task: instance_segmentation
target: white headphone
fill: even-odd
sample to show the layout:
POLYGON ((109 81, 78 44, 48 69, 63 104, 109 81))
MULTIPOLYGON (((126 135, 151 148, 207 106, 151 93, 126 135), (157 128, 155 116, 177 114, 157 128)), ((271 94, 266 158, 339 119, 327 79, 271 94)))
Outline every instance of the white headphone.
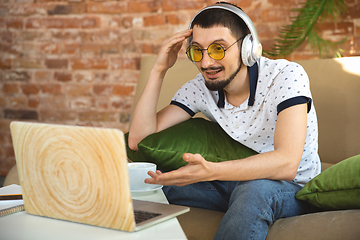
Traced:
MULTIPOLYGON (((192 24, 197 15, 205 10, 210 9, 217 9, 215 8, 227 10, 235 14, 241 18, 245 23, 250 31, 250 32, 243 40, 241 50, 241 54, 242 60, 245 65, 250 67, 257 62, 260 58, 262 54, 262 46, 259 40, 257 32, 253 23, 249 17, 239 8, 233 5, 224 3, 219 3, 206 7, 198 12, 193 18, 190 23, 189 28, 190 29, 193 27, 192 24)), ((192 42, 192 36, 188 40, 187 45, 190 46, 192 42)))

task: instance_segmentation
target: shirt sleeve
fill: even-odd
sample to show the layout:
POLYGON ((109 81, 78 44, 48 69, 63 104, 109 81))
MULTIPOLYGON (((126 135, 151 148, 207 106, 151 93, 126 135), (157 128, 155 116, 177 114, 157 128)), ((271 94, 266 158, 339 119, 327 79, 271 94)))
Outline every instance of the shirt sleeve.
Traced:
POLYGON ((191 116, 194 116, 197 112, 201 111, 199 109, 199 101, 201 101, 201 89, 197 86, 197 82, 196 79, 194 79, 184 84, 175 94, 170 104, 175 105, 181 108, 185 111, 191 116))
POLYGON ((277 94, 274 97, 274 102, 277 107, 277 115, 283 110, 289 107, 299 104, 308 103, 308 112, 310 111, 312 103, 312 97, 310 89, 309 80, 308 76, 303 67, 296 63, 290 63, 283 68, 275 79, 273 87, 277 94))

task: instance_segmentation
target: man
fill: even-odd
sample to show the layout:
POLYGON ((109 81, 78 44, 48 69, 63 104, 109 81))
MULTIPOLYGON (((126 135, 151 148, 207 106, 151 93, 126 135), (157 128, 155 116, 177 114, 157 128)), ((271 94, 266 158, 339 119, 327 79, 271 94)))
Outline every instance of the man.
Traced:
POLYGON ((297 64, 282 60, 272 60, 258 56, 259 44, 254 46, 257 36, 255 29, 241 10, 227 3, 220 3, 204 9, 195 16, 188 30, 178 33, 163 43, 154 65, 150 73, 148 81, 135 109, 134 116, 129 135, 129 145, 133 150, 137 150, 137 144, 148 135, 162 130, 189 119, 197 112, 201 111, 212 121, 216 121, 231 137, 260 153, 245 159, 228 161, 219 163, 208 162, 199 154, 184 153, 183 158, 188 164, 184 167, 174 171, 163 173, 159 171, 150 173, 151 178, 147 179, 147 183, 164 185, 164 191, 170 203, 206 208, 226 212, 216 234, 215 239, 265 239, 269 227, 276 219, 293 216, 309 212, 311 207, 307 203, 296 200, 295 195, 304 184, 320 172, 320 163, 317 151, 317 122, 315 110, 312 103, 308 78, 304 70, 297 64), (184 85, 175 95, 170 105, 156 113, 156 108, 162 82, 166 72, 176 61, 179 51, 185 39, 190 39, 187 51, 188 56, 196 65, 200 72, 197 77, 184 85))

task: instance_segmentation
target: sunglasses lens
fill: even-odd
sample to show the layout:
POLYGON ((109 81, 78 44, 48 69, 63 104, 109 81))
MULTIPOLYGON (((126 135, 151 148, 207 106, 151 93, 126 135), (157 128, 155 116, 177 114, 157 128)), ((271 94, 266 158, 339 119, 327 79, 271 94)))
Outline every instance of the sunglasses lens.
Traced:
MULTIPOLYGON (((221 45, 214 43, 210 45, 209 46, 207 50, 208 54, 211 58, 215 60, 219 60, 223 59, 225 55, 225 51, 221 45)), ((188 57, 191 61, 198 62, 202 60, 203 56, 203 50, 196 46, 192 45, 190 46, 189 46, 186 52, 188 57)))
POLYGON ((201 49, 199 47, 192 45, 190 46, 189 46, 186 52, 188 57, 191 61, 198 62, 202 60, 202 54, 203 54, 201 49))
POLYGON ((208 51, 209 56, 215 60, 220 60, 224 58, 225 52, 222 46, 218 44, 214 43, 210 45, 209 44, 208 51))

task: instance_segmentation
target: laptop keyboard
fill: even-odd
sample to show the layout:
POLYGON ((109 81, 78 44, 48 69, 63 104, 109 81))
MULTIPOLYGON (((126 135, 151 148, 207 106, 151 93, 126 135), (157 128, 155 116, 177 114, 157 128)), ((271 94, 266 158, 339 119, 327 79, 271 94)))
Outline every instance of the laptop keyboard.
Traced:
POLYGON ((135 222, 138 223, 145 221, 158 216, 162 214, 159 213, 149 212, 146 211, 136 210, 134 211, 135 215, 135 222))

